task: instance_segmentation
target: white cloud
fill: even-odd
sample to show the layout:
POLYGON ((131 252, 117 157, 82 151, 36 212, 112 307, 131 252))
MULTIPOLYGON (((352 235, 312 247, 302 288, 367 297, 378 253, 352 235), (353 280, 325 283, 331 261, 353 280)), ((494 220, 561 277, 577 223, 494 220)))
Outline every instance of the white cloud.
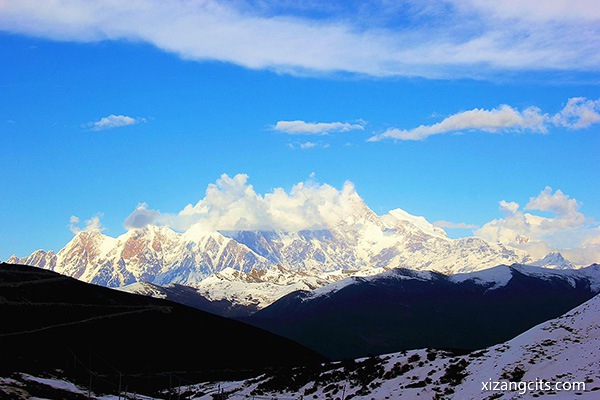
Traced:
POLYGON ((302 143, 298 146, 302 149, 308 149, 313 148, 317 146, 317 144, 313 142, 304 142, 306 143, 302 143))
POLYGON ((499 203, 499 208, 505 215, 509 215, 514 214, 516 213, 520 206, 518 203, 514 202, 508 202, 502 199, 499 203))
POLYGON ((273 230, 294 231, 332 227, 351 216, 356 207, 364 206, 352 183, 346 182, 340 190, 326 184, 319 185, 311 179, 294 185, 288 194, 283 188, 275 188, 272 192, 261 195, 256 193, 252 185, 247 183, 248 175, 240 174, 230 177, 224 173, 217 182, 208 186, 204 198, 194 205, 188 204, 179 214, 163 214, 157 211, 149 210, 145 204, 141 204, 125 221, 125 226, 129 229, 141 228, 147 224, 165 225, 180 231, 185 231, 191 228, 205 230, 273 230))
POLYGON ((509 19, 514 19, 533 22, 546 21, 591 21, 600 19, 600 9, 596 0, 554 0, 546 2, 542 5, 538 2, 533 1, 513 0, 505 0, 501 2, 492 2, 485 0, 452 0, 453 3, 466 7, 472 7, 479 10, 496 18, 509 19))
MULTIPOLYGON (((147 225, 163 225, 182 232, 226 230, 267 230, 294 231, 332 228, 343 222, 353 223, 357 215, 363 215, 368 209, 350 181, 346 182, 340 190, 329 185, 315 183, 313 174, 306 182, 300 182, 287 191, 282 188, 276 188, 265 194, 256 193, 246 174, 239 174, 232 177, 224 173, 215 183, 208 185, 204 197, 195 204, 189 204, 178 213, 171 214, 149 209, 145 203, 139 204, 124 222, 127 229, 140 229, 147 225)), ((583 266, 600 261, 600 226, 591 219, 587 219, 579 210, 581 203, 560 191, 546 186, 537 196, 530 198, 523 212, 518 202, 499 201, 499 209, 504 216, 487 223, 480 228, 472 224, 438 221, 434 225, 442 228, 453 229, 475 229, 476 235, 493 242, 500 242, 527 251, 534 259, 541 258, 551 251, 561 251, 572 262, 583 266), (544 216, 539 213, 552 213, 552 216, 544 216)), ((88 220, 86 230, 99 225, 99 219, 88 220)), ((78 224, 79 220, 74 218, 73 223, 78 224)))
POLYGON ((102 224, 100 220, 103 214, 98 214, 85 221, 85 226, 82 230, 79 225, 80 223, 80 218, 74 215, 71 216, 69 220, 69 229, 74 235, 82 231, 88 232, 94 230, 104 231, 105 229, 102 224))
MULTIPOLYGON (((266 68, 297 74, 316 74, 324 72, 346 72, 376 76, 467 77, 493 78, 501 71, 597 71, 600 66, 600 18, 595 3, 554 1, 542 6, 535 0, 510 1, 508 6, 480 0, 437 0, 426 2, 410 0, 399 5, 394 2, 364 2, 357 6, 350 3, 340 2, 326 6, 342 13, 295 12, 294 7, 277 7, 275 2, 264 2, 200 0, 171 1, 63 0, 46 1, 28 0, 0 1, 0 30, 66 41, 129 40, 148 43, 187 59, 225 61, 251 68, 266 68)), ((326 7, 319 2, 303 3, 303 8, 326 7)))
POLYGON ((474 229, 478 228, 478 226, 473 224, 469 224, 462 222, 457 223, 455 222, 441 220, 433 223, 433 225, 444 229, 474 229))
POLYGON ((307 150, 317 148, 329 148, 331 144, 325 143, 321 142, 323 141, 315 142, 308 141, 304 142, 292 142, 286 143, 286 146, 292 150, 296 149, 307 150))
POLYGON ((585 217, 579 210, 581 204, 575 199, 565 194, 560 190, 554 191, 548 186, 535 197, 531 198, 523 210, 548 212, 553 215, 549 217, 534 213, 520 211, 520 205, 515 202, 507 202, 503 200, 499 203, 499 209, 504 214, 504 218, 494 219, 475 231, 476 235, 490 241, 498 241, 527 251, 535 258, 541 258, 549 252, 558 250, 562 252, 572 261, 578 264, 588 264, 599 261, 600 258, 593 256, 596 244, 594 237, 599 236, 600 229, 594 221, 585 217))
POLYGON ((73 234, 77 234, 81 230, 79 227, 80 220, 77 216, 73 215, 72 215, 69 220, 69 229, 73 234))
POLYGON ((110 116, 104 117, 97 121, 84 124, 84 127, 88 127, 94 131, 98 131, 120 127, 132 125, 142 122, 146 122, 144 118, 135 118, 127 116, 121 115, 108 115, 110 116))
POLYGON ((546 132, 546 128, 544 122, 546 118, 541 112, 539 108, 533 107, 528 108, 521 112, 507 105, 504 105, 490 110, 480 109, 476 109, 460 112, 446 118, 440 122, 433 125, 422 125, 416 128, 408 130, 404 130, 396 128, 390 128, 383 133, 372 137, 367 140, 372 141, 378 141, 384 139, 415 140, 422 140, 433 135, 468 130, 476 130, 493 133, 511 130, 528 130, 536 132, 546 132))
POLYGON ((354 124, 343 122, 330 122, 326 123, 322 122, 310 123, 299 120, 292 121, 278 121, 273 129, 279 132, 295 135, 325 135, 334 132, 345 132, 353 130, 364 130, 364 127, 362 123, 354 123, 354 124))
POLYGON ((149 224, 160 224, 161 213, 157 211, 148 209, 148 205, 145 203, 140 203, 132 214, 130 214, 124 222, 124 226, 128 229, 138 229, 143 227, 149 224))
POLYGON ((563 109, 553 116, 544 113, 537 107, 529 107, 520 111, 508 105, 504 105, 490 110, 476 108, 468 111, 463 111, 452 115, 433 125, 423 125, 409 130, 396 128, 390 128, 381 134, 370 137, 368 141, 373 142, 385 139, 408 140, 423 140, 433 135, 465 131, 479 131, 493 133, 512 131, 538 133, 546 133, 551 125, 557 125, 573 129, 581 129, 600 122, 600 99, 594 101, 583 98, 571 98, 563 109))
POLYGON ((585 222, 585 218, 583 214, 578 211, 580 205, 575 198, 571 198, 567 195, 563 194, 561 190, 556 190, 553 194, 551 187, 547 186, 535 199, 533 196, 525 207, 525 210, 535 210, 553 212, 557 218, 547 218, 540 220, 539 224, 542 229, 562 229, 582 226, 585 222))
POLYGON ((600 123, 600 99, 596 100, 590 100, 580 97, 569 99, 565 107, 551 119, 554 124, 574 129, 586 128, 595 123, 600 123))

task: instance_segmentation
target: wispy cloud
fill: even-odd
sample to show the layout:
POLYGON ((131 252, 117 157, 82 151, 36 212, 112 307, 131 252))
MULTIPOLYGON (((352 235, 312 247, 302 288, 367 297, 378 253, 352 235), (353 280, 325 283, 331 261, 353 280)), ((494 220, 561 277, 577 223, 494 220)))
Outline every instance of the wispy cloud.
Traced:
POLYGON ((104 214, 100 213, 85 221, 84 229, 80 227, 80 218, 74 215, 71 216, 69 220, 69 230, 74 234, 84 231, 88 232, 94 230, 104 231, 105 229, 100 220, 103 215, 104 214))
POLYGON ((491 133, 496 133, 510 131, 517 131, 537 133, 546 133, 550 126, 561 126, 573 129, 581 129, 600 122, 600 100, 590 100, 581 97, 569 99, 565 107, 553 116, 543 112, 537 107, 529 107, 521 111, 506 104, 489 110, 485 109, 474 109, 457 113, 445 118, 441 122, 431 125, 421 125, 412 129, 389 128, 381 134, 370 137, 368 141, 374 142, 385 139, 408 140, 423 140, 430 136, 454 132, 471 131, 479 131, 491 133))
POLYGON ((168 1, 151 0, 147 1, 56 0, 52 1, 21 0, 0 2, 0 30, 66 41, 130 40, 149 43, 165 51, 174 53, 186 59, 224 61, 255 69, 265 68, 296 74, 347 72, 374 76, 475 77, 493 78, 500 71, 572 71, 597 72, 600 68, 600 14, 594 0, 556 0, 548 4, 533 0, 512 0, 497 3, 481 0, 435 0, 426 2, 411 0, 402 3, 373 1, 360 3, 336 1, 328 3, 325 11, 321 2, 303 2, 302 7, 283 7, 272 1, 257 2, 204 0, 168 1))
POLYGON ((313 142, 304 142, 306 143, 302 143, 298 146, 302 149, 308 149, 313 148, 317 146, 317 144, 313 142))
POLYGON ((324 135, 335 132, 345 132, 355 130, 364 130, 364 122, 360 121, 360 123, 334 122, 307 122, 300 120, 295 120, 291 121, 278 121, 273 129, 279 132, 294 135, 324 135))
POLYGON ((574 129, 579 129, 586 128, 595 123, 600 123, 600 99, 594 101, 581 97, 569 99, 566 106, 551 119, 554 124, 574 129))
POLYGON ((317 148, 329 148, 331 144, 325 143, 321 141, 317 142, 307 141, 305 142, 289 142, 285 145, 291 149, 296 149, 307 150, 317 148))
POLYGON ((474 229, 478 228, 478 226, 473 224, 468 224, 463 222, 459 222, 459 223, 442 220, 433 223, 433 225, 444 229, 474 229))
POLYGON ((97 121, 87 123, 82 126, 89 128, 94 131, 98 131, 116 128, 126 126, 133 125, 141 122, 145 122, 145 118, 135 118, 123 115, 111 115, 104 117, 97 121))

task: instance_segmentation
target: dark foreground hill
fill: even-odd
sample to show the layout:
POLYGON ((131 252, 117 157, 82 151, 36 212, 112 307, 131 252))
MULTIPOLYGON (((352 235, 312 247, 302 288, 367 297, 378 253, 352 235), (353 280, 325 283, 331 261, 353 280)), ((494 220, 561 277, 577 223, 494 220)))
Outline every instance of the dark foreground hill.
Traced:
POLYGON ((39 373, 60 369, 64 375, 86 381, 92 379, 94 385, 116 385, 120 376, 123 387, 146 391, 168 386, 169 379, 229 379, 253 374, 272 367, 317 363, 324 360, 322 356, 289 340, 246 324, 214 315, 164 300, 121 292, 85 283, 53 272, 32 267, 1 263, 0 271, 0 373, 7 374, 17 371, 39 373))
POLYGON ((302 291, 291 293, 245 320, 255 325, 292 339, 333 359, 353 358, 390 353, 404 350, 424 348, 475 350, 506 341, 539 323, 558 316, 590 299, 599 291, 600 265, 595 265, 579 270, 561 271, 518 265, 497 267, 474 273, 449 276, 433 272, 417 272, 409 270, 396 269, 377 276, 365 278, 350 278, 311 292, 302 291))

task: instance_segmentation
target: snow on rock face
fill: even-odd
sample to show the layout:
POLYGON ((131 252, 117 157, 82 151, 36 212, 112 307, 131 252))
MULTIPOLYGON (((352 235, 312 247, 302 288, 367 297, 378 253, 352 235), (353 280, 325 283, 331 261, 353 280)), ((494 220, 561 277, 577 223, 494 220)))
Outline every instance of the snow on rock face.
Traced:
POLYGON ((148 396, 124 392, 112 394, 97 394, 93 392, 89 393, 87 388, 81 387, 71 382, 59 377, 50 378, 34 376, 29 374, 21 373, 15 375, 11 378, 0 377, 0 398, 13 399, 26 399, 37 400, 52 399, 81 399, 106 400, 129 399, 134 398, 140 400, 158 400, 148 396))
POLYGON ((209 297, 225 296, 249 283, 253 283, 250 297, 260 297, 249 301, 262 303, 276 293, 288 293, 295 288, 310 289, 348 277, 338 271, 350 271, 357 276, 398 267, 426 271, 437 271, 446 274, 475 271, 503 264, 529 261, 525 253, 477 238, 451 239, 439 228, 432 225, 422 217, 412 216, 399 208, 379 217, 358 199, 352 213, 333 228, 293 232, 267 231, 208 231, 199 226, 193 226, 185 233, 178 233, 166 227, 148 225, 142 229, 132 230, 114 239, 96 230, 80 232, 57 254, 40 250, 24 258, 11 257, 9 262, 26 264, 48 269, 88 282, 111 287, 118 287, 145 281, 160 285, 175 283, 204 288, 209 297), (230 269, 239 272, 232 278, 218 274, 230 269), (268 297, 259 293, 263 286, 269 293, 268 297), (259 271, 274 271, 267 274, 259 271))
POLYGON ((530 263, 530 265, 547 268, 560 269, 571 269, 575 267, 571 262, 564 258, 560 252, 551 252, 543 258, 539 260, 530 263))
POLYGON ((462 282, 470 280, 476 283, 483 284, 489 284, 491 289, 494 289, 505 286, 512 278, 512 271, 510 267, 506 266, 499 266, 485 270, 469 273, 462 273, 451 276, 450 279, 455 282, 462 282))
POLYGON ((248 398, 255 396, 286 398, 334 398, 343 396, 355 399, 422 399, 427 400, 442 399, 526 399, 550 396, 554 399, 597 399, 600 388, 600 294, 582 305, 557 318, 538 325, 509 341, 489 348, 464 355, 458 355, 450 352, 430 349, 414 350, 377 357, 323 364, 319 367, 309 367, 284 370, 245 381, 201 383, 190 388, 198 394, 193 399, 212 399, 219 389, 235 397, 248 398), (549 382, 550 386, 560 382, 583 383, 576 390, 558 391, 554 387, 534 386, 539 381, 549 382), (488 390, 490 383, 499 382, 507 385, 509 381, 520 383, 534 382, 529 389, 514 385, 513 390, 488 390))
POLYGON ((381 218, 385 224, 387 223, 393 226, 398 224, 401 220, 407 222, 411 225, 413 225, 419 229, 423 232, 429 235, 434 236, 441 238, 448 238, 444 230, 429 223, 424 217, 420 216, 414 216, 399 208, 390 211, 385 215, 381 218))

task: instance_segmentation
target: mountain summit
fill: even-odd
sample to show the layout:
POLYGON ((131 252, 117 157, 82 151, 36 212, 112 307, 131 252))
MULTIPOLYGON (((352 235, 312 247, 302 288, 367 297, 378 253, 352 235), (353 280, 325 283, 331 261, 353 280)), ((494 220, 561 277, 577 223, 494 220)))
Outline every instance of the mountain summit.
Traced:
POLYGON ((571 262, 564 258, 564 256, 559 252, 551 252, 543 258, 539 260, 530 263, 530 265, 548 268, 561 269, 571 269, 575 267, 571 262))
POLYGON ((7 262, 31 265, 51 270, 91 283, 112 287, 118 287, 140 282, 150 282, 158 285, 181 284, 195 287, 214 300, 231 299, 233 288, 241 303, 264 305, 294 290, 309 290, 352 275, 371 275, 393 268, 435 271, 447 274, 464 273, 485 269, 502 264, 522 263, 530 261, 526 253, 474 237, 455 239, 448 238, 443 230, 432 225, 422 217, 412 215, 399 208, 379 217, 357 195, 336 225, 329 228, 293 231, 255 230, 237 230, 227 231, 209 230, 197 223, 181 234, 165 226, 147 225, 139 229, 132 229, 117 238, 110 237, 97 230, 80 231, 60 252, 39 250, 24 258, 12 257, 7 262), (234 282, 244 282, 241 295, 234 282))

